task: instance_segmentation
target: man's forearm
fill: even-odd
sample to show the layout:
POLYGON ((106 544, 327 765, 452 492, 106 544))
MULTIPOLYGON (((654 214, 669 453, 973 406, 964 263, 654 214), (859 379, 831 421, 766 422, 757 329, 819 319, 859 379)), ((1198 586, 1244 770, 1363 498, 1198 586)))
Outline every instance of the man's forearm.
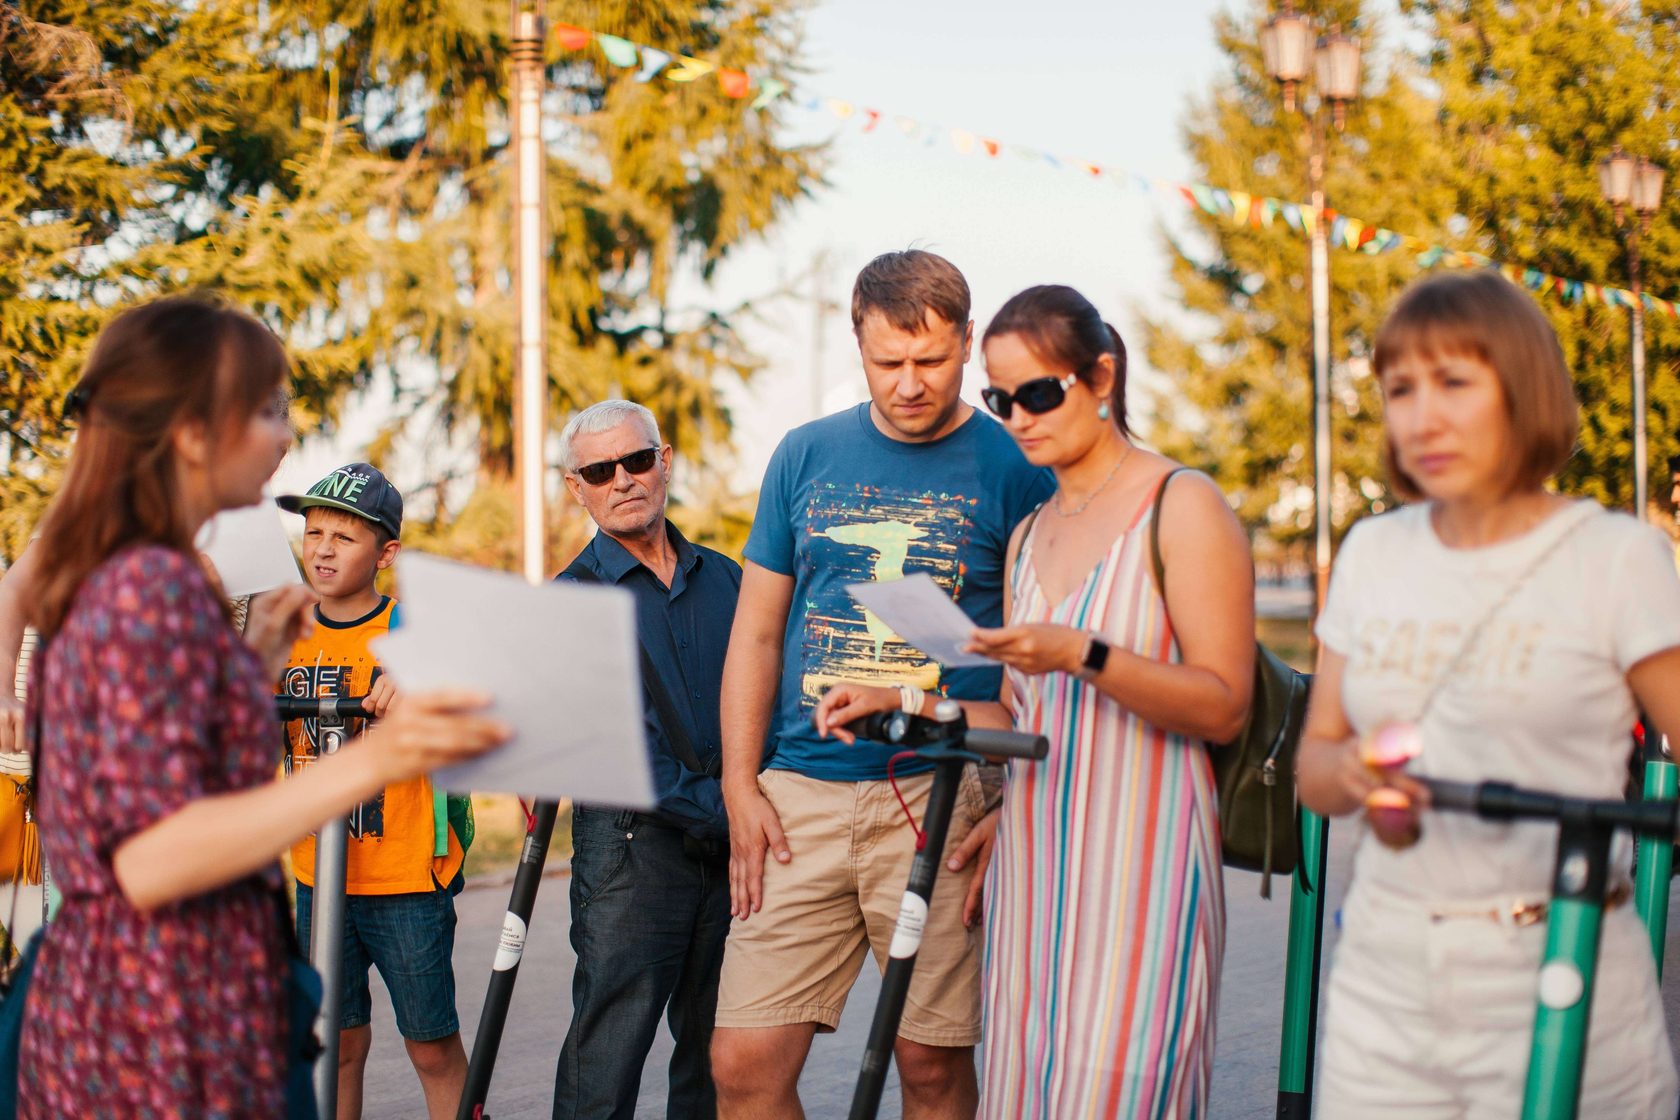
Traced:
POLYGON ((761 766, 781 664, 779 644, 748 642, 731 648, 726 660, 721 689, 721 709, 724 714, 722 732, 722 785, 726 795, 732 786, 752 785, 761 766))

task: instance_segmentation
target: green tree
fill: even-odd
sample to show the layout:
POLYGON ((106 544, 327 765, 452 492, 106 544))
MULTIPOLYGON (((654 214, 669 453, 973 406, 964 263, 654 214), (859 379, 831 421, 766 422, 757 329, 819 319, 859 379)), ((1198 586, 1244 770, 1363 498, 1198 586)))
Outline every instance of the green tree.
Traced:
MULTIPOLYGON (((1627 261, 1609 208, 1601 199, 1594 163, 1619 142, 1632 153, 1673 164, 1680 139, 1680 6, 1669 0, 1628 5, 1597 2, 1560 6, 1521 0, 1410 0, 1406 7, 1428 33, 1428 74, 1439 91, 1439 142, 1457 156, 1445 169, 1455 210, 1469 219, 1468 246, 1499 259, 1562 276, 1618 287, 1627 285, 1627 261)), ((1565 488, 1625 508, 1633 507, 1629 310, 1551 297, 1540 300, 1563 343, 1583 406, 1580 447, 1559 480, 1565 488)), ((1661 504, 1667 490, 1666 457, 1680 450, 1680 328, 1662 315, 1646 314, 1653 493, 1661 504)), ((1680 220, 1672 200, 1657 215, 1641 251, 1646 290, 1664 298, 1680 294, 1680 220)))
MULTIPOLYGON (((305 433, 331 423, 345 396, 383 369, 394 375, 396 419, 372 450, 384 448, 426 404, 475 437, 483 484, 505 488, 511 465, 512 312, 508 279, 507 6, 419 0, 32 0, 0 8, 0 253, 10 266, 0 278, 0 417, 0 555, 14 555, 51 492, 66 442, 56 411, 97 329, 123 303, 180 287, 217 287, 283 332, 299 361, 296 414, 305 433)), ((685 279, 703 281, 734 246, 764 230, 817 180, 819 152, 777 145, 778 105, 759 112, 703 86, 639 81, 590 52, 566 53, 551 39, 550 157, 549 350, 552 415, 620 393, 647 402, 691 461, 704 462, 729 439, 728 417, 716 392, 719 373, 750 374, 756 365, 724 313, 684 307, 673 294, 685 279)), ((797 68, 798 27, 790 0, 569 4, 567 19, 726 65, 785 73, 797 68)), ((432 525, 442 542, 473 489, 454 487, 432 525)))
POLYGON ((66 445, 60 405, 99 327, 125 303, 162 292, 200 286, 217 288, 285 332, 300 360, 297 413, 305 429, 318 425, 366 372, 373 345, 346 322, 344 311, 359 302, 371 247, 361 226, 348 221, 370 170, 342 136, 273 97, 274 80, 243 4, 146 0, 36 1, 0 6, 0 261, 0 557, 19 552, 53 490, 66 445))
MULTIPOLYGON (((1313 444, 1312 348, 1307 238, 1291 231, 1281 216, 1259 229, 1195 209, 1192 236, 1181 241, 1165 234, 1178 296, 1189 314, 1147 318, 1143 344, 1149 363, 1168 377, 1171 391, 1158 397, 1151 437, 1161 448, 1213 473, 1231 496, 1243 521, 1276 541, 1290 542, 1310 533, 1313 444)), ((1414 88, 1415 72, 1406 58, 1383 51, 1376 28, 1354 0, 1298 5, 1326 26, 1339 23, 1362 39, 1365 61, 1364 95, 1347 109, 1345 131, 1327 128, 1325 179, 1327 206, 1363 221, 1428 237, 1443 234, 1452 199, 1441 178, 1447 158, 1430 135, 1431 104, 1414 88)), ((1285 111, 1280 91, 1263 67, 1257 39, 1267 12, 1251 9, 1247 14, 1218 16, 1215 34, 1231 68, 1206 97, 1192 103, 1183 132, 1197 179, 1266 197, 1307 200, 1309 136, 1301 113, 1285 111)), ((1391 502, 1382 479, 1376 386, 1367 374, 1373 335, 1394 294, 1417 269, 1401 251, 1371 255, 1330 249, 1331 302, 1333 515, 1338 532, 1368 510, 1391 502)))

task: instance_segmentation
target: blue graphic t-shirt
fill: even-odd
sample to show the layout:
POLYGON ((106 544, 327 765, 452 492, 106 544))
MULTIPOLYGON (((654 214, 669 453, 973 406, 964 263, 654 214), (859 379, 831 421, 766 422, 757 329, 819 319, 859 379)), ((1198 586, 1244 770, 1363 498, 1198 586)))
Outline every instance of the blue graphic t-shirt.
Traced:
MULTIPOLYGON (((944 671, 919 650, 908 645, 849 595, 846 585, 925 572, 982 627, 1001 624, 1005 555, 1011 530, 1055 488, 1052 474, 1028 463, 1003 427, 977 410, 955 431, 932 443, 907 443, 891 439, 876 428, 867 403, 797 428, 784 438, 767 468, 745 558, 796 581, 783 644, 782 673, 770 733, 773 756, 768 765, 824 780, 884 779, 891 748, 863 741, 853 746, 818 738, 810 719, 817 699, 839 680, 887 686, 907 682, 961 700, 996 700, 1001 690, 1001 668, 967 668, 944 671)), ((927 768, 906 763, 902 773, 927 768)))

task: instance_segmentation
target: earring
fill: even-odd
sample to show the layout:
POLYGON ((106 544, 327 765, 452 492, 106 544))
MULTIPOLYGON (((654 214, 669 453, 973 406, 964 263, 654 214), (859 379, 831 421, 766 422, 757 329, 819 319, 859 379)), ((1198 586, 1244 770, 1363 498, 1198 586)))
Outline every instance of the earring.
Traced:
POLYGON ((1103 401, 1099 405, 1097 412, 1099 419, 1105 421, 1110 418, 1110 407, 1107 401, 1103 401))

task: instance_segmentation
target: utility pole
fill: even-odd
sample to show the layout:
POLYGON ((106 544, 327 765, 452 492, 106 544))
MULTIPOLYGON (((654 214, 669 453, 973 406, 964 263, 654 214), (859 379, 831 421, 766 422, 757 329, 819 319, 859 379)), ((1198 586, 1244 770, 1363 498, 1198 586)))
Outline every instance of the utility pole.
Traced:
POLYGON ((824 362, 827 342, 827 326, 830 316, 839 311, 842 305, 827 297, 833 274, 832 259, 828 248, 823 248, 814 257, 811 271, 813 316, 812 349, 810 361, 811 418, 818 419, 825 415, 826 378, 824 362))
POLYGON ((543 232, 544 163, 541 128, 541 104, 544 80, 543 62, 545 30, 541 8, 531 0, 512 0, 512 117, 516 156, 516 234, 517 404, 516 459, 521 497, 522 568, 526 579, 535 585, 544 579, 544 438, 546 430, 547 381, 545 367, 546 267, 543 232))

